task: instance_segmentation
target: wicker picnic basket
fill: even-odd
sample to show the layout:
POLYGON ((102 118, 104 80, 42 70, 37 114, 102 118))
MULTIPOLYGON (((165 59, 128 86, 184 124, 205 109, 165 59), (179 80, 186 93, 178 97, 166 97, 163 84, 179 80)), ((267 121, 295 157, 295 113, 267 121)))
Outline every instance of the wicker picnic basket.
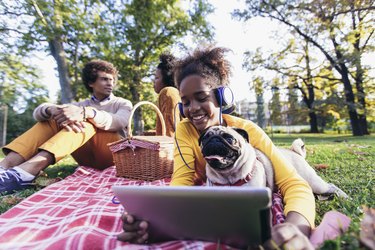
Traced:
POLYGON ((127 178, 132 179, 150 181, 171 177, 173 169, 173 150, 174 152, 173 138, 165 135, 166 133, 165 123, 162 115, 157 106, 150 102, 146 101, 141 101, 134 106, 129 117, 129 124, 127 130, 127 138, 107 144, 113 155, 114 163, 116 167, 116 175, 127 178), (150 105, 156 112, 161 121, 162 129, 162 136, 132 136, 131 122, 135 111, 138 107, 145 104, 150 105))

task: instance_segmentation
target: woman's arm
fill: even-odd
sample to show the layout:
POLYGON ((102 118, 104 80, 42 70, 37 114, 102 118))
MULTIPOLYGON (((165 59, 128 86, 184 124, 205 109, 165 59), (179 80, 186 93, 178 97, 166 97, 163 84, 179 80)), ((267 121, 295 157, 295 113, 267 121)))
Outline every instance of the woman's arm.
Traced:
MULTIPOLYGON (((177 124, 180 120, 180 116, 178 110, 178 108, 176 108, 177 103, 180 101, 180 97, 178 92, 176 88, 171 87, 167 87, 162 90, 159 95, 159 101, 158 99, 159 108, 162 114, 165 121, 166 129, 166 135, 169 136, 173 136, 175 131, 175 123, 177 124)), ((159 128, 159 133, 161 130, 161 128, 159 128)), ((161 126, 161 124, 158 125, 161 126)))
POLYGON ((194 144, 195 141, 198 142, 198 135, 196 131, 189 128, 185 121, 183 121, 178 124, 175 132, 174 153, 174 168, 172 178, 170 185, 175 186, 190 186, 194 185, 194 180, 196 167, 196 150, 194 144))
POLYGON ((314 228, 315 212, 315 200, 311 188, 305 180, 297 174, 297 171, 287 162, 278 149, 272 142, 270 139, 261 128, 254 124, 249 123, 246 128, 249 134, 251 144, 256 148, 263 152, 271 161, 274 169, 276 185, 280 190, 283 197, 285 206, 284 209, 285 214, 288 215, 292 211, 299 213, 301 215, 309 222, 310 228, 314 228))

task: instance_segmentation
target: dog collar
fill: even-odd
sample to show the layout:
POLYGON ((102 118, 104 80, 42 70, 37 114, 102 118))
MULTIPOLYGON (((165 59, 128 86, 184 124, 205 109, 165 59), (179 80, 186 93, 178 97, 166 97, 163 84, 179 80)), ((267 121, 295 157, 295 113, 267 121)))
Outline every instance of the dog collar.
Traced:
POLYGON ((256 166, 255 165, 257 164, 254 164, 254 166, 251 172, 249 173, 243 178, 232 184, 228 183, 230 184, 224 184, 211 182, 213 186, 241 186, 245 184, 251 180, 256 170, 256 166))

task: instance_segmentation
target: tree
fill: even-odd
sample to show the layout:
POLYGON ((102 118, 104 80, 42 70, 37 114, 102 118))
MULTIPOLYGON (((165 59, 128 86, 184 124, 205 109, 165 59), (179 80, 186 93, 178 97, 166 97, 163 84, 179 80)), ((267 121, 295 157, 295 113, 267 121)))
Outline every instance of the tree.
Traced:
MULTIPOLYGON (((5 18, 4 22, 0 24, 0 34, 7 34, 14 43, 9 43, 8 50, 12 50, 23 56, 35 51, 45 51, 54 57, 57 63, 61 92, 60 96, 62 104, 88 96, 80 83, 79 74, 83 64, 94 58, 98 58, 110 61, 119 68, 119 86, 115 93, 136 102, 144 98, 149 97, 151 93, 149 76, 158 59, 159 54, 164 50, 178 45, 182 47, 188 37, 193 38, 195 42, 212 38, 213 34, 213 29, 207 22, 205 17, 213 11, 212 6, 205 0, 156 0, 122 0, 118 1, 108 0, 101 1, 97 0, 49 0, 45 1, 29 0, 0 2, 1 12, 5 18), (183 8, 184 4, 188 4, 189 9, 183 8)), ((136 113, 135 118, 138 122, 141 118, 140 114, 136 113)))
POLYGON ((274 78, 273 81, 271 89, 272 89, 272 98, 270 106, 270 119, 273 125, 282 125, 282 106, 280 98, 280 91, 279 85, 280 87, 280 81, 278 78, 274 78))
POLYGON ((264 99, 263 95, 264 91, 264 79, 260 77, 258 77, 254 79, 253 84, 254 82, 253 86, 255 90, 257 107, 256 110, 256 121, 259 127, 264 128, 266 127, 266 122, 264 110, 264 99))
POLYGON ((0 29, 3 33, 7 33, 9 37, 15 44, 8 44, 9 49, 16 48, 15 51, 18 55, 23 56, 29 55, 37 51, 41 52, 46 51, 53 56, 57 64, 57 68, 61 90, 61 103, 68 103, 72 101, 74 97, 72 90, 72 85, 70 68, 74 68, 72 52, 78 49, 69 49, 78 45, 73 42, 80 38, 76 36, 78 28, 82 32, 89 29, 87 25, 91 19, 89 14, 85 12, 88 4, 92 4, 96 1, 89 1, 77 2, 73 0, 65 1, 58 0, 50 1, 23 0, 25 1, 6 1, 1 3, 2 14, 5 18, 5 21, 0 29))
POLYGON ((290 30, 310 43, 318 49, 339 75, 344 88, 346 102, 351 124, 353 135, 359 135, 368 134, 366 118, 366 97, 362 75, 362 69, 366 68, 360 59, 366 53, 373 50, 371 42, 373 43, 371 38, 374 33, 374 1, 350 1, 346 0, 338 1, 314 0, 309 1, 305 0, 277 1, 279 0, 259 0, 257 1, 247 1, 246 10, 236 10, 234 15, 242 20, 247 20, 256 16, 267 17, 285 24, 290 30), (353 86, 359 94, 356 100, 353 86), (359 105, 363 112, 357 112, 357 106, 359 105))
MULTIPOLYGON (((102 10, 100 14, 107 23, 105 27, 112 27, 112 30, 103 30, 102 35, 95 47, 90 48, 94 55, 101 55, 113 62, 118 66, 120 74, 120 81, 118 91, 126 95, 135 103, 140 101, 143 94, 145 94, 145 85, 148 77, 152 74, 151 70, 155 65, 161 52, 177 44, 183 45, 184 40, 189 36, 199 37, 203 40, 212 38, 213 32, 212 28, 206 21, 205 16, 213 11, 212 7, 204 0, 190 1, 190 6, 189 10, 185 10, 181 5, 181 1, 175 0, 161 0, 157 1, 149 0, 138 0, 136 1, 125 1, 125 4, 121 3, 109 5, 110 1, 106 2, 107 6, 102 10), (101 42, 103 46, 96 46, 101 42)), ((141 112, 136 112, 134 116, 135 122, 134 130, 139 131, 139 123, 142 119, 141 112)))
POLYGON ((27 59, 16 57, 16 56, 3 53, 0 53, 0 107, 6 105, 8 108, 8 112, 7 123, 12 125, 7 126, 6 141, 10 141, 32 126, 35 122, 32 115, 34 108, 41 103, 47 101, 48 92, 45 86, 41 85, 38 78, 40 72, 34 67, 27 65, 27 59))
POLYGON ((261 50, 259 48, 254 54, 248 51, 245 53, 246 57, 243 66, 249 71, 258 71, 260 67, 273 72, 280 76, 289 80, 282 83, 289 86, 282 86, 278 85, 279 88, 294 89, 298 89, 302 95, 303 101, 308 109, 309 120, 310 124, 310 132, 317 133, 318 129, 316 111, 314 107, 315 95, 315 91, 316 87, 314 85, 315 79, 322 76, 316 75, 314 72, 318 72, 321 66, 317 66, 312 69, 312 62, 317 60, 311 57, 309 50, 309 44, 306 40, 304 43, 297 43, 294 39, 290 39, 282 50, 271 53, 267 58, 263 58, 261 50))
MULTIPOLYGON (((287 117, 288 125, 297 125, 306 124, 306 117, 300 103, 297 89, 289 87, 290 86, 292 85, 288 84, 288 88, 287 87, 288 95, 288 99, 287 104, 288 108, 287 113, 287 117)), ((310 132, 311 130, 311 123, 310 125, 310 132)))

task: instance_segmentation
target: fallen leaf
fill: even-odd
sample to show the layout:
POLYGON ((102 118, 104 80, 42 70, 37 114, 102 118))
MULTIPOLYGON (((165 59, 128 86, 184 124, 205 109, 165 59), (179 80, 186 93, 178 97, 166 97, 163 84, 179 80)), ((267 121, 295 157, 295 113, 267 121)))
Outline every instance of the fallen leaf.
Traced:
POLYGON ((8 205, 15 205, 21 201, 22 199, 23 201, 23 198, 16 196, 12 195, 8 195, 8 196, 3 197, 2 202, 8 205))
POLYGON ((63 179, 59 177, 55 178, 38 177, 35 181, 35 184, 38 186, 45 187, 57 182, 63 179))
POLYGON ((363 206, 364 216, 361 222, 360 227, 360 242, 364 245, 370 249, 375 249, 375 209, 373 208, 369 208, 365 206, 363 206))
POLYGON ((372 146, 368 145, 359 145, 358 148, 362 148, 362 149, 366 148, 370 148, 372 146))
POLYGON ((332 141, 337 142, 339 142, 337 143, 344 142, 344 143, 348 141, 345 139, 336 139, 332 141))
POLYGON ((367 155, 368 153, 367 152, 355 151, 354 150, 353 154, 360 155, 367 155))
POLYGON ((314 165, 315 169, 320 170, 321 169, 325 169, 329 167, 329 165, 327 164, 316 164, 314 165))

